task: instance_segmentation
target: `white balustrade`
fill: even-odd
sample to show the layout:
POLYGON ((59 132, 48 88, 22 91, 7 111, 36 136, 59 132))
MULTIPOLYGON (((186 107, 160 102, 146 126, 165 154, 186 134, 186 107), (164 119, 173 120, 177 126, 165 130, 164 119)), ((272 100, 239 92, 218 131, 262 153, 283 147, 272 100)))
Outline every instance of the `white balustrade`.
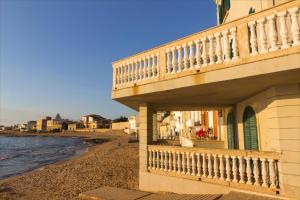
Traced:
POLYGON ((300 44, 300 30, 298 22, 299 7, 294 7, 289 9, 278 12, 274 12, 274 13, 265 17, 249 22, 248 23, 250 38, 250 42, 251 56, 255 56, 255 55, 279 50, 280 49, 286 49, 290 47, 292 43, 292 46, 296 46, 300 44), (287 26, 287 24, 291 24, 291 27, 287 26), (266 29, 268 30, 268 34, 266 34, 266 29), (259 47, 259 52, 257 48, 257 47, 259 47), (258 38, 256 37, 258 33, 258 38), (291 35, 291 38, 288 36, 291 35))
MULTIPOLYGON (((249 16, 249 21, 245 19, 240 23, 245 23, 249 30, 248 38, 243 35, 240 31, 245 31, 244 26, 236 25, 238 23, 227 24, 217 27, 215 31, 211 29, 183 39, 182 42, 180 40, 168 44, 129 58, 119 62, 113 66, 113 89, 128 87, 132 87, 139 84, 139 83, 162 80, 167 76, 172 76, 180 73, 184 74, 200 72, 202 67, 208 68, 212 65, 218 65, 232 62, 239 61, 240 57, 255 56, 291 48, 300 44, 299 9, 298 5, 293 4, 290 8, 283 7, 279 7, 272 11, 264 15, 262 13, 249 16), (244 44, 249 46, 249 54, 248 56, 244 48, 239 49, 239 44, 244 44), (163 58, 162 62, 164 66, 160 63, 160 58, 163 58), (246 41, 240 41, 241 39, 246 41)), ((234 174, 232 174, 232 178, 234 181, 234 174)), ((245 177, 247 183, 248 181, 245 177)))
POLYGON ((254 184, 255 186, 273 189, 279 189, 279 175, 277 165, 279 159, 269 158, 264 152, 261 157, 256 153, 254 157, 245 152, 241 154, 237 153, 231 154, 232 151, 224 150, 220 153, 215 150, 205 150, 193 148, 190 150, 180 147, 173 149, 166 146, 162 146, 148 145, 148 159, 149 159, 147 168, 151 171, 164 171, 164 173, 173 173, 178 175, 182 174, 186 177, 202 177, 202 180, 213 179, 219 181, 233 182, 237 184, 242 184, 251 186, 254 184))

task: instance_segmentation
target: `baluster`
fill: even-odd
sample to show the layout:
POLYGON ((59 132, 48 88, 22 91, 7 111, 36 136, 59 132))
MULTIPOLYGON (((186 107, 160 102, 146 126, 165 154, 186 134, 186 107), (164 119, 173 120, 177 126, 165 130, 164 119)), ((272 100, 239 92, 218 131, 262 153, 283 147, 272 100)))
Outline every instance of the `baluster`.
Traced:
POLYGON ((151 150, 148 150, 149 159, 148 168, 149 170, 152 169, 152 155, 151 150))
POLYGON ((164 171, 168 171, 168 158, 167 151, 164 151, 164 156, 165 154, 164 161, 164 171))
POLYGON ((200 153, 196 153, 197 157, 197 176, 199 176, 200 178, 201 174, 201 166, 200 153))
POLYGON ((119 81, 119 70, 118 72, 119 68, 117 66, 115 69, 116 78, 115 79, 115 87, 112 88, 114 88, 118 85, 119 81))
POLYGON ((121 68, 120 65, 117 69, 118 76, 117 77, 118 85, 121 84, 121 68))
POLYGON ((151 67, 150 78, 153 79, 155 75, 155 55, 153 54, 151 54, 151 58, 152 62, 151 61, 151 66, 150 69, 151 67))
POLYGON ((230 48, 228 34, 229 36, 229 31, 227 30, 223 31, 222 30, 223 40, 223 52, 224 62, 226 62, 230 61, 230 48))
POLYGON ((182 152, 182 174, 186 174, 186 167, 185 158, 185 154, 186 153, 182 152))
POLYGON ((167 60, 167 73, 170 74, 171 72, 171 66, 172 68, 171 63, 170 49, 168 49, 166 50, 167 60))
POLYGON ((231 173, 230 160, 230 156, 226 155, 225 154, 226 164, 226 181, 231 181, 231 173))
POLYGON ((134 78, 133 80, 135 84, 136 81, 137 83, 137 64, 136 60, 133 61, 134 65, 134 76, 133 74, 134 78))
POLYGON ((160 155, 158 150, 155 150, 157 155, 156 162, 156 170, 159 170, 160 168, 160 155))
POLYGON ((184 66, 183 66, 182 51, 182 47, 181 46, 177 46, 176 48, 178 53, 178 62, 177 60, 178 64, 178 72, 181 72, 184 66))
POLYGON ((125 82, 126 84, 129 83, 129 64, 128 62, 125 66, 125 82))
POLYGON ((257 22, 259 26, 259 39, 260 49, 260 53, 264 53, 268 52, 267 45, 267 38, 265 30, 265 25, 266 19, 264 18, 257 20, 257 22))
POLYGON ((252 177, 251 162, 251 158, 249 157, 244 158, 246 159, 246 165, 247 179, 247 183, 248 185, 252 185, 252 177))
POLYGON ((173 171, 172 170, 172 152, 170 151, 168 151, 169 165, 168 173, 169 172, 173 171))
POLYGON ((190 154, 188 151, 186 154, 187 158, 186 156, 187 162, 187 173, 185 174, 190 175, 190 170, 191 172, 190 165, 190 154))
POLYGON ((232 163, 233 178, 233 182, 238 182, 237 176, 238 174, 238 170, 236 160, 237 162, 237 157, 235 156, 230 156, 232 157, 232 161, 233 165, 232 163))
POLYGON ((274 13, 273 15, 267 16, 268 23, 269 27, 269 31, 270 47, 271 45, 270 51, 273 51, 278 50, 277 41, 277 32, 275 24, 276 15, 274 13))
POLYGON ((176 49, 174 46, 172 49, 171 47, 172 57, 172 72, 173 74, 176 73, 177 60, 176 57, 176 49))
POLYGON ((202 165, 203 167, 203 175, 201 176, 206 177, 207 177, 207 171, 206 158, 206 154, 202 154, 203 160, 202 159, 203 163, 202 165))
POLYGON ((119 72, 120 70, 120 83, 122 86, 123 82, 123 65, 121 65, 120 68, 119 72))
POLYGON ((188 43, 190 52, 189 57, 190 69, 194 69, 194 59, 195 61, 194 52, 194 42, 192 41, 188 43))
POLYGON ((200 41, 201 43, 200 39, 196 39, 198 40, 195 40, 196 48, 196 61, 197 63, 196 68, 200 68, 201 64, 201 56, 200 41))
POLYGON ((131 82, 133 83, 135 78, 134 75, 135 75, 134 70, 134 61, 132 61, 131 64, 131 70, 132 68, 131 75, 131 82))
POLYGON ((177 152, 173 151, 173 171, 175 174, 176 170, 176 153, 177 152))
POLYGON ((146 59, 144 56, 141 60, 142 68, 142 80, 145 80, 146 78, 146 59))
POLYGON ((217 161, 218 156, 215 154, 213 154, 214 160, 214 179, 218 179, 219 177, 219 171, 218 173, 219 169, 218 160, 217 161))
POLYGON ((191 153, 192 167, 192 174, 191 175, 195 176, 196 174, 196 169, 195 158, 195 154, 193 153, 191 153))
POLYGON ((245 183, 245 173, 244 160, 243 156, 238 156, 239 162, 239 169, 240 179, 239 183, 245 183))
POLYGON ((299 8, 297 7, 293 7, 295 8, 288 9, 289 14, 290 12, 291 18, 291 30, 292 34, 293 42, 292 46, 296 46, 300 44, 300 31, 298 21, 299 8))
POLYGON ((264 187, 268 187, 268 179, 267 175, 266 162, 267 160, 264 158, 259 159, 261 160, 262 166, 262 186, 264 187))
POLYGON ((177 173, 180 174, 181 172, 181 159, 180 152, 177 152, 178 157, 176 158, 178 158, 177 161, 177 173))
POLYGON ((122 64, 122 85, 126 84, 125 83, 125 66, 126 65, 122 64))
POLYGON ((208 178, 212 178, 212 169, 213 171, 212 167, 211 154, 208 154, 208 158, 207 156, 208 160, 208 178))
POLYGON ((214 60, 215 56, 214 51, 214 37, 215 36, 211 35, 209 37, 208 35, 209 43, 209 65, 211 65, 215 63, 214 60))
POLYGON ((280 22, 280 35, 282 43, 281 48, 281 49, 285 49, 291 46, 288 43, 288 32, 286 22, 287 11, 283 11, 276 14, 279 16, 280 22))
POLYGON ((207 38, 205 37, 203 38, 201 38, 202 46, 202 56, 203 66, 206 66, 208 61, 207 58, 207 46, 206 42, 207 38))
POLYGON ((254 185, 260 186, 259 173, 258 158, 252 158, 252 159, 254 162, 254 178, 255 180, 254 185))
POLYGON ((221 32, 217 33, 214 35, 216 39, 216 49, 217 61, 216 63, 218 64, 223 62, 222 55, 221 39, 221 33, 219 33, 221 32))
POLYGON ((142 69, 142 59, 140 58, 138 59, 139 65, 139 79, 141 82, 143 74, 142 69))
POLYGON ((164 168, 164 156, 163 151, 160 151, 160 158, 161 158, 160 162, 161 160, 160 165, 160 170, 162 171, 164 168))
POLYGON ((156 76, 159 77, 160 75, 160 71, 159 66, 160 68, 159 61, 159 55, 160 54, 156 53, 156 66, 155 64, 156 68, 156 76))
POLYGON ((184 52, 183 58, 184 66, 183 71, 186 71, 188 67, 188 48, 187 44, 183 44, 182 46, 184 51, 183 54, 184 52))
POLYGON ((145 77, 145 79, 149 79, 149 69, 150 65, 149 67, 150 63, 149 56, 146 56, 144 62, 145 77))
POLYGON ((271 181, 270 186, 270 188, 275 189, 276 189, 276 178, 275 165, 275 161, 273 159, 269 159, 270 176, 270 183, 271 181))
POLYGON ((237 31, 236 27, 232 28, 231 27, 230 31, 232 39, 232 46, 233 56, 232 60, 235 60, 239 58, 239 54, 237 42, 237 31))
POLYGON ((219 155, 220 163, 220 176, 221 180, 225 181, 225 174, 224 161, 223 157, 225 157, 223 155, 219 155))
POLYGON ((249 55, 253 56, 258 54, 257 44, 256 29, 256 21, 252 21, 248 23, 248 24, 250 31, 250 40, 251 54, 249 55))
POLYGON ((153 171, 156 167, 156 154, 154 150, 151 150, 152 154, 152 169, 153 171))

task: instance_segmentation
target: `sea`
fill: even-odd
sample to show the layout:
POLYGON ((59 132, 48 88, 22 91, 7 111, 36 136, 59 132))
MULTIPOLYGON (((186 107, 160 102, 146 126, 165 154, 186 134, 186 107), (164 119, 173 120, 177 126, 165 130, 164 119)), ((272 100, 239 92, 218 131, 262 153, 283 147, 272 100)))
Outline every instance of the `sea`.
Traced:
POLYGON ((19 137, 9 136, 0 136, 0 179, 3 179, 12 176, 27 172, 31 170, 39 168, 45 165, 57 162, 71 157, 79 154, 85 151, 88 144, 83 140, 79 138, 71 137, 62 137, 34 136, 19 137))

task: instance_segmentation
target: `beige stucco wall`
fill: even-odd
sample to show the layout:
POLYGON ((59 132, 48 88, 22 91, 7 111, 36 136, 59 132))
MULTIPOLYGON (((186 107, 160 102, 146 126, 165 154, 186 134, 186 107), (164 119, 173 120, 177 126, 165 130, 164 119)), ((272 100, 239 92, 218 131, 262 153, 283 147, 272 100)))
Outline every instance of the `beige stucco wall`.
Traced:
POLYGON ((122 130, 126 128, 129 128, 130 126, 129 122, 115 122, 113 123, 112 124, 112 129, 115 130, 122 130))
POLYGON ((279 172, 280 170, 281 183, 286 195, 293 197, 300 196, 300 88, 299 84, 293 84, 289 85, 284 85, 273 87, 236 104, 236 113, 237 129, 239 141, 239 149, 244 149, 243 111, 249 105, 255 110, 257 123, 259 147, 260 151, 278 151, 282 153, 282 157, 280 160, 279 172))
POLYGON ((235 20, 242 17, 247 16, 251 7, 255 9, 255 12, 258 12, 263 10, 269 8, 273 7, 273 3, 274 5, 278 5, 289 1, 291 0, 231 0, 230 3, 230 9, 226 18, 225 19, 225 23, 228 22, 235 20))

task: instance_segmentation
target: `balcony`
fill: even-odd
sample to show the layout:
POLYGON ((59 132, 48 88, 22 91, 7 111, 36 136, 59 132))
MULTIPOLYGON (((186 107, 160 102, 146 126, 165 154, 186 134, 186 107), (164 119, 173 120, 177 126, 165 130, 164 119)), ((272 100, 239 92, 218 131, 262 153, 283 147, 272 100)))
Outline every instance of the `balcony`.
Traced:
POLYGON ((156 110, 177 110, 179 105, 182 109, 193 109, 190 107, 197 107, 206 106, 215 107, 231 105, 256 93, 274 85, 299 82, 300 64, 300 57, 299 1, 291 1, 228 23, 199 32, 146 51, 138 53, 132 56, 113 62, 113 79, 112 98, 136 110, 141 103, 147 102, 152 104, 156 110), (241 90, 241 85, 247 89, 241 90))

